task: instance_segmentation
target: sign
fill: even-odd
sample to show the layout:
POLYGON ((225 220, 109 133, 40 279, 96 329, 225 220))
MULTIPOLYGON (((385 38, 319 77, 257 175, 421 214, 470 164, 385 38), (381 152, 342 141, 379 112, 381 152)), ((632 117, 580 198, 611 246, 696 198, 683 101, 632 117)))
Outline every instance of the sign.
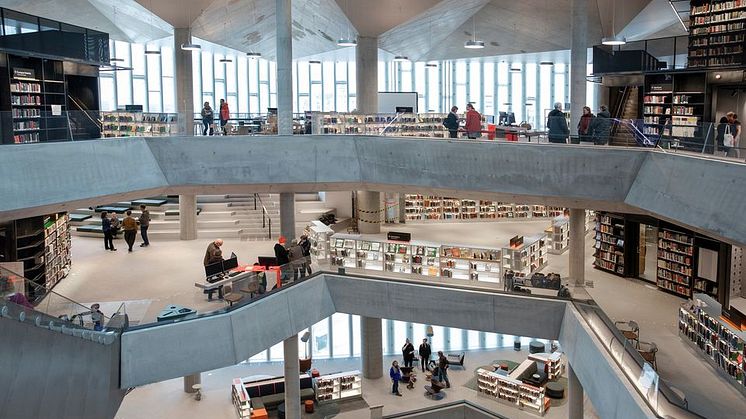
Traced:
POLYGON ((668 92, 672 91, 672 85, 670 84, 654 84, 650 86, 650 91, 655 92, 668 92))
POLYGON ((35 71, 34 69, 22 68, 13 68, 13 76, 14 78, 25 79, 35 79, 35 71))
POLYGON ((143 110, 143 106, 141 105, 125 105, 125 111, 130 112, 142 112, 143 110))
POLYGON ((407 242, 411 241, 411 233, 399 232, 395 232, 391 231, 393 232, 388 232, 387 237, 388 240, 407 242))
POLYGON ((51 105, 51 112, 52 116, 59 116, 62 114, 61 109, 62 109, 61 106, 63 105, 53 105, 55 104, 51 105))

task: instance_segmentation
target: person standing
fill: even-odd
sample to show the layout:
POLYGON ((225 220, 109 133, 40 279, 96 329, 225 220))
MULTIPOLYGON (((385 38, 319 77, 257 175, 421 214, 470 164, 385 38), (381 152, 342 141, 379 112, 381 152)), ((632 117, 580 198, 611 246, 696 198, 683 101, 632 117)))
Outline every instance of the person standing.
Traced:
POLYGON ((291 245, 288 250, 288 256, 292 266, 293 272, 293 279, 296 280, 300 277, 305 277, 305 268, 304 261, 303 250, 296 240, 292 240, 291 245))
POLYGON ((449 138, 453 139, 458 138, 459 118, 457 114, 458 110, 458 106, 453 106, 450 111, 446 118, 444 119, 443 123, 444 127, 448 130, 449 134, 449 138))
POLYGON ((725 151, 727 155, 727 150, 724 145, 724 139, 726 131, 730 132, 729 131, 728 122, 728 117, 723 116, 719 121, 719 123, 716 129, 715 145, 716 147, 715 152, 725 151))
POLYGON ((223 260, 221 247, 223 244, 223 239, 216 239, 208 245, 203 261, 203 265, 206 266, 223 260))
POLYGON ((121 222, 115 212, 112 212, 112 213, 110 217, 112 238, 116 239, 118 234, 121 227, 121 222))
POLYGON ((108 216, 108 212, 104 211, 101 213, 102 229, 104 236, 104 245, 106 250, 117 251, 113 244, 113 234, 111 224, 111 220, 108 216))
POLYGON ((390 377, 392 381, 392 394, 399 396, 403 396, 399 391, 399 382, 401 378, 401 372, 398 363, 398 361, 394 360, 390 369, 390 377))
POLYGON ((140 227, 141 238, 143 242, 139 247, 145 247, 149 246, 148 231, 150 220, 151 222, 150 214, 145 205, 140 205, 141 214, 138 220, 140 227))
POLYGON ((583 113, 578 124, 578 132, 581 142, 585 142, 592 141, 592 136, 591 136, 594 117, 589 106, 583 106, 583 113))
POLYGON ((311 243, 306 234, 303 234, 300 239, 298 244, 302 248, 304 259, 304 269, 309 275, 312 273, 311 264, 311 259, 310 255, 311 243))
POLYGON ((204 105, 201 113, 203 125, 203 136, 208 135, 208 128, 209 130, 209 136, 214 134, 213 126, 214 122, 214 114, 213 110, 208 102, 204 102, 204 105))
POLYGON ((447 370, 449 366, 447 358, 444 355, 442 351, 438 351, 438 362, 439 376, 438 380, 446 383, 446 387, 450 389, 450 384, 447 373, 447 370))
POLYGON ((402 352, 404 364, 404 367, 408 367, 411 368, 415 357, 415 353, 413 345, 407 337, 405 343, 402 348, 402 352))
POLYGON ((229 108, 227 102, 223 99, 221 99, 220 102, 219 116, 220 120, 220 127, 223 135, 227 135, 226 129, 226 125, 229 119, 230 115, 229 108))
POLYGON ((467 137, 470 139, 475 139, 481 136, 482 125, 481 120, 481 116, 475 109, 473 105, 470 102, 466 107, 467 111, 466 116, 465 128, 467 132, 467 137))
POLYGON ((731 137, 728 137, 728 131, 724 139, 724 145, 728 148, 726 156, 731 157, 740 158, 740 152, 739 147, 741 131, 742 131, 741 124, 734 112, 728 112, 726 116, 728 120, 728 130, 731 137))
POLYGON ((554 104, 554 109, 549 114, 547 120, 548 139, 550 143, 567 143, 567 138, 569 134, 569 130, 564 112, 562 110, 562 104, 558 102, 554 104))
POLYGON ((428 343, 428 339, 424 338, 421 345, 419 347, 418 351, 420 359, 422 372, 425 372, 428 367, 428 363, 430 359, 431 353, 432 353, 430 344, 428 343))
POLYGON ((278 237, 278 242, 274 246, 274 250, 276 262, 278 266, 280 266, 281 277, 281 281, 286 282, 289 276, 288 271, 291 268, 288 266, 289 262, 289 252, 285 246, 286 242, 286 238, 283 236, 278 237))
POLYGON ((136 236, 137 230, 137 221, 132 216, 132 211, 127 209, 126 213, 126 217, 124 218, 122 223, 124 232, 124 238, 128 246, 128 252, 133 252, 132 248, 134 244, 136 236))
POLYGON ((591 128, 593 135, 594 143, 597 145, 607 145, 610 134, 612 121, 611 116, 606 105, 601 105, 599 111, 591 124, 591 128))

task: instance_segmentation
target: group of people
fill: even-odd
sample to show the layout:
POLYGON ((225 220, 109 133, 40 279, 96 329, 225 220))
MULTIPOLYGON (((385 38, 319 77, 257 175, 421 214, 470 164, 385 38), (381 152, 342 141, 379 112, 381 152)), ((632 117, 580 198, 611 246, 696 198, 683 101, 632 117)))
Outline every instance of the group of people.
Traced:
MULTIPOLYGON (((577 127, 580 142, 592 142, 597 145, 607 145, 610 134, 612 122, 611 115, 605 105, 601 105, 598 113, 594 116, 591 109, 587 106, 583 107, 583 112, 577 127)), ((561 103, 556 102, 554 108, 548 115, 546 124, 549 143, 566 143, 570 133, 563 107, 561 103)))
MULTIPOLYGON (((431 346, 427 338, 424 338, 418 350, 422 372, 431 371, 432 375, 431 379, 444 383, 446 388, 450 388, 450 382, 447 373, 449 362, 441 350, 437 352, 438 359, 433 364, 433 369, 430 365, 432 352, 431 346)), ((402 378, 402 371, 397 360, 393 360, 389 373, 392 383, 392 394, 399 396, 403 396, 399 391, 399 383, 402 378)), ((409 369, 413 368, 413 364, 415 357, 415 350, 413 345, 407 337, 402 349, 402 353, 404 368, 409 369)))
MULTIPOLYGON (((208 101, 205 101, 201 113, 203 128, 203 135, 214 135, 214 112, 208 101)), ((219 112, 218 116, 219 118, 220 129, 223 135, 227 135, 226 126, 230 117, 230 113, 228 104, 224 99, 220 99, 219 112)))
MULTIPOLYGON (((466 105, 467 111, 465 117, 465 122, 464 129, 469 139, 475 139, 481 137, 482 125, 482 119, 481 115, 474 107, 471 103, 466 105)), ((450 112, 443 122, 444 127, 449 131, 449 138, 458 138, 460 119, 457 106, 453 106, 450 112)))
POLYGON ((139 226, 142 242, 139 247, 145 247, 149 246, 148 230, 151 219, 149 211, 145 205, 140 205, 141 214, 137 219, 133 218, 131 209, 126 211, 124 219, 120 221, 116 213, 112 212, 111 216, 106 210, 101 212, 102 229, 104 236, 104 244, 105 250, 115 251, 117 250, 114 246, 113 240, 119 232, 121 228, 124 232, 124 239, 128 246, 128 252, 132 252, 135 243, 137 231, 139 226))
POLYGON ((294 280, 305 277, 306 273, 310 275, 312 271, 310 264, 310 255, 311 243, 305 234, 298 240, 293 239, 288 247, 287 240, 284 236, 280 236, 277 243, 273 246, 277 265, 281 267, 281 280, 284 282, 288 280, 291 272, 294 280))
POLYGON ((742 129, 741 124, 735 112, 729 112, 721 118, 717 127, 716 142, 718 147, 717 151, 725 152, 727 157, 741 158, 741 154, 739 149, 740 139, 742 129))

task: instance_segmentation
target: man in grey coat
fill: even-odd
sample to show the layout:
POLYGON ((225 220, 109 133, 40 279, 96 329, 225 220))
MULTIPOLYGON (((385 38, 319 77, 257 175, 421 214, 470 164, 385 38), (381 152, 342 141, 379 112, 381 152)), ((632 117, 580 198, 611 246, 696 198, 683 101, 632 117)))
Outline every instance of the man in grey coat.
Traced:
POLYGON ((569 130, 564 112, 562 110, 562 104, 558 102, 554 104, 554 109, 549 114, 547 120, 548 139, 550 143, 567 143, 567 138, 569 135, 569 130))

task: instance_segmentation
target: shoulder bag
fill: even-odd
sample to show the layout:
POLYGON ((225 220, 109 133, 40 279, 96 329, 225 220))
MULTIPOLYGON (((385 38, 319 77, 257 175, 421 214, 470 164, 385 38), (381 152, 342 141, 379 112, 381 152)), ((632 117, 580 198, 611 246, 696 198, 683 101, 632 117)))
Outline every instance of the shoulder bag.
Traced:
POLYGON ((723 138, 723 145, 726 147, 734 147, 735 145, 735 139, 733 134, 731 133, 730 124, 728 124, 727 126, 726 124, 725 132, 723 138))

